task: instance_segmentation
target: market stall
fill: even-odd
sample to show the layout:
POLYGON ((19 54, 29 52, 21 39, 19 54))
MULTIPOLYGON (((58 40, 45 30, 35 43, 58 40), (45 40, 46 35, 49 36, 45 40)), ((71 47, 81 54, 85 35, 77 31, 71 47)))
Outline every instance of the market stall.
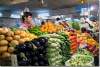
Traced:
MULTIPOLYGON (((0 21, 1 25, 0 30, 0 66, 99 66, 99 22, 95 13, 97 10, 97 8, 95 8, 95 9, 91 7, 92 1, 92 0, 88 2, 87 0, 81 0, 77 1, 69 0, 63 0, 65 1, 61 2, 61 0, 57 1, 57 3, 52 0, 47 0, 49 1, 43 0, 37 0, 39 1, 31 0, 33 1, 29 0, 30 1, 23 3, 15 4, 14 3, 18 3, 14 0, 15 2, 13 3, 11 0, 11 4, 14 4, 12 7, 15 11, 11 11, 12 9, 6 7, 8 9, 8 13, 4 10, 3 14, 4 14, 0 21), (18 9, 18 5, 22 10, 23 7, 19 6, 22 4, 27 4, 22 6, 24 6, 28 5, 29 7, 28 9, 26 6, 25 10, 20 11, 20 8, 18 12, 14 9, 18 9), (7 17, 9 16, 11 12, 15 13, 17 15, 11 14, 10 19, 7 17), (72 4, 76 6, 71 7, 73 6, 72 5, 70 6, 69 2, 74 3, 72 4), (32 14, 29 9, 30 7, 32 10, 32 14), (46 9, 45 7, 49 8, 50 9, 46 9), (91 11, 94 9, 95 12, 91 11), (36 15, 34 14, 40 14, 38 15, 34 16, 36 15), (16 23, 15 20, 17 20, 18 21, 16 23), (12 22, 12 18, 13 16, 13 20, 12 22), (59 4, 60 2, 62 3, 60 4, 59 4), (67 7, 67 8, 64 7, 68 6, 67 7), (68 5, 65 4, 67 3, 68 5), (40 9, 42 9, 43 7, 43 10, 40 9), (4 19, 7 18, 6 20, 4 19), (32 4, 33 2, 33 6, 32 4), (34 6, 34 10, 33 8, 34 6), (49 14, 50 12, 50 16, 49 14)), ((3 0, 2 3, 4 3, 3 0)), ((0 4, 1 6, 1 2, 0 4)))
MULTIPOLYGON (((40 26, 36 26, 30 29, 24 30, 16 28, 9 28, 3 27, 5 28, 0 28, 0 58, 4 58, 3 59, 11 57, 12 55, 16 55, 17 59, 17 62, 16 62, 18 66, 94 66, 95 58, 93 57, 97 57, 99 54, 99 43, 95 40, 94 40, 90 34, 91 33, 85 32, 87 31, 83 32, 81 31, 80 26, 78 22, 73 22, 69 24, 68 24, 65 22, 61 22, 60 24, 56 24, 49 20, 40 26), (67 28, 65 27, 69 27, 69 29, 67 28)), ((97 59, 96 60, 97 62, 97 59)))

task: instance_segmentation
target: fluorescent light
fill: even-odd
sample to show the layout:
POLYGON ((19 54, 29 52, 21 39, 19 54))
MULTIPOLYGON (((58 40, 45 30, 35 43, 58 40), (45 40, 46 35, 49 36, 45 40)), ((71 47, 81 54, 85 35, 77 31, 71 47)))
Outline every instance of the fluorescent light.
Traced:
POLYGON ((2 15, 4 14, 0 13, 0 17, 4 16, 2 15))
POLYGON ((81 20, 77 19, 74 19, 74 21, 79 22, 81 20))
POLYGON ((47 13, 41 13, 43 14, 39 14, 37 15, 42 17, 43 16, 49 16, 49 14, 47 13))
POLYGON ((16 14, 11 14, 11 16, 9 17, 14 18, 20 18, 20 15, 16 14))
POLYGON ((90 11, 93 11, 95 9, 94 6, 91 6, 90 9, 90 11))
POLYGON ((90 14, 90 12, 88 8, 82 8, 81 11, 81 15, 80 13, 81 16, 85 15, 86 16, 90 14))
POLYGON ((71 20, 71 18, 65 18, 65 20, 71 20))
POLYGON ((49 13, 49 10, 43 9, 39 9, 41 10, 36 10, 36 13, 49 13))

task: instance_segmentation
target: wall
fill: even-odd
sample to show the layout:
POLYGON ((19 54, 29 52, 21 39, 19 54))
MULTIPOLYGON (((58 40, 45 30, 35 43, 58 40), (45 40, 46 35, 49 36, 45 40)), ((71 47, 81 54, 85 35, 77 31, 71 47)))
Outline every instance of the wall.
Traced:
POLYGON ((0 18, 0 26, 4 26, 9 27, 15 26, 16 24, 20 22, 20 19, 7 18, 0 18))
MULTIPOLYGON (((8 18, 0 18, 0 26, 8 27, 17 26, 15 25, 20 24, 21 20, 20 19, 8 18)), ((33 18, 33 23, 36 25, 40 25, 42 20, 41 19, 33 18)))

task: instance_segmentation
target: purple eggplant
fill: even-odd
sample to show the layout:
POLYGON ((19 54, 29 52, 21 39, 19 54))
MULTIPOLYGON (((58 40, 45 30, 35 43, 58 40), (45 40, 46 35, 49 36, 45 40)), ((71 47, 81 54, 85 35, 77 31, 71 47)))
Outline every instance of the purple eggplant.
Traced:
POLYGON ((40 36, 39 41, 42 45, 45 45, 47 42, 48 41, 47 38, 43 37, 41 37, 40 36))

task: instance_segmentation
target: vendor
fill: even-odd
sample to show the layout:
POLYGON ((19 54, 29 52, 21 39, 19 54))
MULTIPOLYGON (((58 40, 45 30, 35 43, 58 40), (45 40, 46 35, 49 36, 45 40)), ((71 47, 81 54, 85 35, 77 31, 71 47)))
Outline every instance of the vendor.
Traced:
POLYGON ((22 17, 22 23, 20 27, 21 28, 25 30, 25 29, 29 29, 33 27, 34 27, 34 25, 32 19, 32 13, 28 12, 24 12, 24 15, 22 17))
POLYGON ((92 31, 93 27, 94 26, 85 19, 87 18, 82 18, 81 21, 81 26, 82 32, 88 32, 92 31), (84 30, 83 31, 83 29, 84 29, 84 30), (85 31, 85 29, 86 29, 86 30, 85 31))

